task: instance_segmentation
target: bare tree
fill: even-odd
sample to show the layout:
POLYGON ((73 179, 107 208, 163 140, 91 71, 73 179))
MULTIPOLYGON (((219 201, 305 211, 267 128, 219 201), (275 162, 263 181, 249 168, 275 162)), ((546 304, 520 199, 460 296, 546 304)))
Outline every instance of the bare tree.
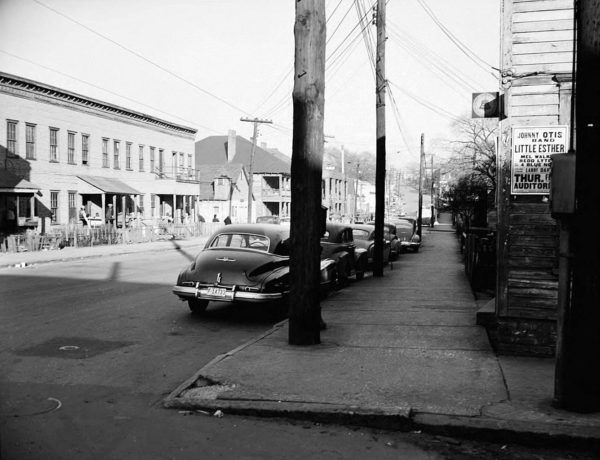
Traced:
POLYGON ((475 119, 465 118, 455 124, 458 136, 452 143, 457 162, 454 162, 455 167, 459 168, 463 171, 470 170, 469 174, 480 183, 482 182, 486 184, 490 192, 494 192, 497 184, 496 179, 496 149, 495 144, 498 133, 498 124, 497 120, 489 119, 475 119))

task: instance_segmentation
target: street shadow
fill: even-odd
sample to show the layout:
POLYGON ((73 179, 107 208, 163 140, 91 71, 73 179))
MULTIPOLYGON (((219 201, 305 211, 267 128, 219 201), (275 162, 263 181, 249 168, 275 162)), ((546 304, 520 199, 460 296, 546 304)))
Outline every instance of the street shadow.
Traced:
POLYGON ((193 261, 195 258, 195 256, 184 250, 175 240, 171 240, 171 242, 176 250, 178 251, 185 257, 190 261, 193 261))

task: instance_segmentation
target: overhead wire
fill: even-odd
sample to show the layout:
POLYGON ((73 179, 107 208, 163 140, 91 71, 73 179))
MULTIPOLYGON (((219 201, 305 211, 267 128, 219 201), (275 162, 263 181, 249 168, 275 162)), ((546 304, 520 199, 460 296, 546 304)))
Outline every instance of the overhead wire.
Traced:
MULTIPOLYGON (((360 19, 345 37, 340 42, 334 50, 328 54, 325 60, 326 66, 326 70, 329 70, 339 62, 344 60, 349 55, 348 51, 357 39, 361 36, 362 30, 356 33, 356 29, 360 26, 362 21, 360 19), (355 34, 353 38, 351 38, 353 34, 355 34)), ((289 106, 292 102, 291 98, 287 94, 282 98, 265 113, 265 116, 269 117, 273 117, 275 114, 289 106)), ((342 21, 346 19, 348 11, 342 19, 342 21)), ((334 34, 339 28, 339 27, 334 30, 334 34)), ((364 27, 368 27, 367 23, 364 27)))
POLYGON ((188 124, 199 127, 212 132, 217 133, 220 132, 196 122, 188 120, 177 115, 171 113, 124 95, 87 81, 61 71, 28 59, 14 54, 0 48, 0 52, 33 65, 44 69, 95 88, 123 99, 151 109, 155 111, 183 121, 188 124))
MULTIPOLYGON (((272 105, 269 109, 264 112, 264 116, 271 117, 282 109, 290 105, 291 101, 290 91, 278 99, 276 103, 272 105)), ((328 34, 326 45, 330 42, 336 34, 352 9, 352 4, 343 16, 339 21, 331 34, 328 34)), ((279 89, 284 82, 289 81, 287 79, 293 72, 294 66, 292 63, 291 67, 284 77, 277 86, 279 89)), ((332 12, 330 13, 326 19, 326 24, 331 20, 344 0, 340 0, 332 12)), ((270 99, 276 91, 272 91, 269 95, 267 99, 270 99)), ((266 102, 266 100, 260 104, 260 109, 266 102)))
POLYGON ((456 122, 461 122, 462 120, 460 117, 452 113, 441 107, 415 95, 415 94, 406 89, 399 86, 388 80, 387 84, 396 88, 403 93, 421 105, 429 109, 437 114, 450 120, 456 122))
POLYGON ((400 31, 397 27, 392 24, 390 30, 391 44, 395 45, 400 47, 411 55, 424 67, 430 70, 435 77, 439 79, 450 88, 463 96, 465 92, 472 92, 476 90, 478 84, 467 75, 447 60, 424 45, 408 34, 400 31))
POLYGON ((39 0, 30 0, 81 27, 93 34, 105 40, 122 49, 144 61, 201 92, 209 96, 233 109, 246 115, 251 115, 246 110, 241 108, 219 96, 205 89, 185 78, 146 57, 140 53, 133 50, 113 39, 99 32, 84 24, 54 8, 53 8, 39 0))
POLYGON ((500 76, 493 72, 489 72, 492 70, 499 72, 499 70, 481 58, 453 34, 437 17, 431 8, 426 4, 424 0, 417 0, 417 1, 427 14, 440 29, 459 50, 479 67, 487 73, 491 74, 498 81, 500 76))

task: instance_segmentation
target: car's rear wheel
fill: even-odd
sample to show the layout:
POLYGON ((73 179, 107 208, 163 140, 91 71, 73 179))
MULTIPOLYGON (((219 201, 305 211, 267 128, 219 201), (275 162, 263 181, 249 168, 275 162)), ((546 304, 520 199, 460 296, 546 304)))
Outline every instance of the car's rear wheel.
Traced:
POLYGON ((200 299, 188 299, 188 304, 189 308, 193 315, 194 314, 200 314, 204 312, 205 312, 209 302, 208 300, 200 299))

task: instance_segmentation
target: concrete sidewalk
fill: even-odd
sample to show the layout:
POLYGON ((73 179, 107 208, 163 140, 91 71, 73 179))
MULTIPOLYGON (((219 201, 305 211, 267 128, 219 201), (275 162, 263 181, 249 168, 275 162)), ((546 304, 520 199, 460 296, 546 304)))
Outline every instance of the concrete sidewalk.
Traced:
POLYGON ((197 372, 165 399, 164 406, 190 410, 221 410, 226 413, 289 417, 399 429, 414 429, 456 435, 468 435, 506 441, 535 441, 600 445, 600 414, 581 415, 552 408, 554 360, 541 358, 497 357, 491 348, 484 328, 476 325, 477 305, 465 275, 457 241, 450 225, 442 224, 424 230, 421 252, 404 254, 379 278, 369 277, 333 294, 321 304, 328 329, 321 332, 321 345, 302 347, 288 345, 288 321, 283 321, 256 339, 216 358, 197 372))
POLYGON ((143 252, 175 250, 189 248, 194 248, 199 251, 204 245, 209 236, 202 236, 186 239, 167 239, 153 242, 121 244, 103 245, 88 247, 66 247, 63 249, 57 249, 38 251, 30 251, 14 253, 0 253, 0 269, 7 268, 23 268, 28 266, 88 258, 127 254, 143 252))

